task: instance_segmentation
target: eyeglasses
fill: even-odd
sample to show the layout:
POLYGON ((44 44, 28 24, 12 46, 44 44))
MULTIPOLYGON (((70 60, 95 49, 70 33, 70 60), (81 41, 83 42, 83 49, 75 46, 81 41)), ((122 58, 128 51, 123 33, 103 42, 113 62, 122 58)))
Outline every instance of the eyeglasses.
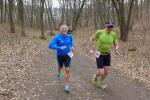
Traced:
POLYGON ((64 29, 68 29, 65 27, 61 28, 64 29))
POLYGON ((107 26, 107 28, 113 28, 113 26, 107 26))

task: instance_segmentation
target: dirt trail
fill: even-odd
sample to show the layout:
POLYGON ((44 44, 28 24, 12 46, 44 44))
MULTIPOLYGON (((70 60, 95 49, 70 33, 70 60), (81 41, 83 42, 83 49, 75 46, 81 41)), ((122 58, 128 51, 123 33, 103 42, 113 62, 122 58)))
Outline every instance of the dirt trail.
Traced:
POLYGON ((33 93, 29 92, 27 97, 31 100, 149 100, 150 96, 150 90, 146 89, 142 84, 125 77, 121 75, 116 71, 112 70, 109 76, 106 81, 107 82, 109 86, 106 90, 102 90, 93 86, 92 87, 91 80, 92 75, 96 69, 96 65, 95 65, 94 61, 83 55, 75 53, 72 69, 72 75, 73 77, 71 83, 71 93, 67 94, 63 92, 63 79, 57 80, 54 75, 56 71, 55 67, 53 66, 56 66, 56 58, 54 52, 53 54, 51 50, 46 50, 38 56, 40 59, 36 62, 34 68, 35 66, 38 71, 39 75, 39 80, 35 79, 29 86, 31 90, 35 89, 33 93))

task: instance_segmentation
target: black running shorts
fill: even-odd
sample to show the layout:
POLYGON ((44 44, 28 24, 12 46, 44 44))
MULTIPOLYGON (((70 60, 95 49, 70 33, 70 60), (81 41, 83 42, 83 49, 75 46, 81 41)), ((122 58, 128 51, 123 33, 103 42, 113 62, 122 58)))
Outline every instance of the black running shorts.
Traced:
POLYGON ((71 58, 67 55, 57 55, 57 58, 59 67, 63 67, 64 64, 66 66, 64 67, 69 67, 71 62, 71 58))
POLYGON ((104 54, 106 55, 101 54, 97 59, 96 57, 97 68, 99 69, 100 68, 104 68, 106 66, 110 66, 110 64, 111 58, 110 53, 108 54, 104 54))

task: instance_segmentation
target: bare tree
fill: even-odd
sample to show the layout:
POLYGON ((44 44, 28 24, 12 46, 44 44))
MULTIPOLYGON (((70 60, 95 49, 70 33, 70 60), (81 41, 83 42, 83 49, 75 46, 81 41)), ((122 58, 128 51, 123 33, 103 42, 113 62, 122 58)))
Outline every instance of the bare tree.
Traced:
POLYGON ((7 0, 5 0, 5 5, 4 18, 5 23, 7 19, 7 0))
POLYGON ((135 16, 136 14, 136 19, 138 22, 139 18, 139 5, 138 7, 139 0, 137 0, 135 1, 135 5, 136 11, 135 9, 136 13, 135 16))
POLYGON ((23 1, 22 0, 18 0, 18 12, 19 10, 18 15, 19 13, 19 18, 21 25, 21 33, 24 37, 26 35, 24 29, 24 8, 23 1))
POLYGON ((13 16, 13 10, 14 12, 13 5, 13 0, 8 0, 9 6, 9 15, 10 25, 10 29, 12 33, 15 33, 15 29, 14 20, 12 16, 13 16))
POLYGON ((44 30, 44 23, 43 18, 44 10, 44 6, 45 0, 41 0, 40 5, 40 9, 41 7, 40 12, 40 22, 41 26, 40 24, 41 28, 41 37, 40 35, 41 39, 45 39, 44 30))
POLYGON ((127 39, 128 34, 129 30, 130 23, 133 9, 134 1, 136 0, 130 0, 129 7, 129 11, 127 16, 127 20, 126 21, 125 14, 125 4, 124 0, 112 0, 112 2, 116 10, 117 15, 118 17, 118 21, 119 23, 121 36, 120 37, 121 40, 126 41, 127 39))
POLYGON ((3 4, 4 6, 3 0, 0 0, 0 5, 1 17, 1 22, 0 23, 4 22, 3 21, 3 4))
POLYGON ((78 11, 74 14, 75 16, 73 20, 72 29, 72 30, 76 30, 78 22, 79 19, 81 14, 86 1, 87 0, 83 0, 82 2, 81 0, 81 5, 78 11))
POLYGON ((34 12, 35 0, 32 0, 31 11, 31 19, 30 26, 33 27, 34 14, 34 12))
POLYGON ((121 33, 120 38, 121 40, 126 41, 128 36, 128 34, 133 25, 135 21, 141 19, 140 15, 144 18, 143 14, 146 14, 147 26, 149 26, 150 27, 149 7, 150 1, 148 0, 59 0, 59 7, 54 8, 52 4, 52 1, 48 0, 19 0, 0 0, 0 22, 5 21, 7 22, 7 18, 9 18, 11 32, 15 32, 15 24, 18 25, 18 23, 13 24, 15 23, 13 22, 19 21, 21 26, 22 34, 25 35, 25 25, 33 27, 34 25, 37 29, 41 28, 41 37, 45 37, 44 35, 44 31, 46 28, 50 28, 50 31, 56 30, 59 25, 64 23, 68 25, 73 29, 71 30, 76 30, 77 27, 86 27, 94 25, 96 29, 97 28, 102 28, 105 26, 105 22, 108 21, 112 21, 116 23, 117 26, 119 23, 120 33, 121 33), (18 2, 18 5, 16 5, 16 1, 18 2), (49 27, 44 27, 46 25, 49 27), (134 14, 133 10, 135 10, 134 14))
POLYGON ((150 11, 150 1, 148 0, 144 0, 144 5, 146 13, 147 18, 146 16, 148 26, 150 27, 150 15, 149 15, 150 13, 149 9, 150 11))
POLYGON ((55 22, 52 10, 52 4, 51 6, 49 0, 47 0, 48 4, 48 11, 50 12, 50 16, 53 24, 52 24, 55 30, 56 30, 56 22, 55 22))

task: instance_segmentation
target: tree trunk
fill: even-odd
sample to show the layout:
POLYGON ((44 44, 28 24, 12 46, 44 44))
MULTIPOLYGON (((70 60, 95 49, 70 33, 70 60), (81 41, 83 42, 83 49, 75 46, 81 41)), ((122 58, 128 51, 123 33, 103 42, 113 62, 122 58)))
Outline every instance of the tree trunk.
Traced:
POLYGON ((126 41, 128 36, 130 23, 133 9, 134 1, 136 0, 131 0, 130 3, 129 10, 127 18, 127 22, 125 16, 125 9, 124 11, 125 7, 124 4, 124 0, 118 1, 120 0, 112 0, 112 2, 116 10, 117 15, 120 29, 120 39, 124 41, 126 41))
POLYGON ((62 4, 61 13, 61 19, 59 25, 60 27, 63 23, 64 25, 64 19, 65 21, 64 17, 65 7, 64 9, 64 4, 62 4))
POLYGON ((50 11, 50 15, 55 31, 56 29, 56 25, 52 12, 52 8, 49 2, 49 0, 47 0, 48 4, 48 10, 50 11))
POLYGON ((80 16, 83 8, 86 1, 87 0, 83 0, 80 8, 77 14, 76 15, 73 26, 72 25, 72 30, 76 30, 76 29, 78 22, 80 16))
POLYGON ((116 25, 117 22, 116 21, 115 9, 112 7, 112 13, 114 25, 116 25))
POLYGON ((143 0, 141 0, 140 3, 140 18, 143 18, 143 0))
POLYGON ((138 4, 138 0, 136 0, 135 5, 136 5, 135 9, 136 7, 136 18, 138 22, 139 19, 139 9, 138 4))
POLYGON ((5 0, 5 6, 4 19, 5 23, 7 19, 7 10, 8 12, 7 7, 7 0, 5 0))
POLYGON ((93 7, 94 12, 93 10, 94 16, 94 24, 96 30, 98 28, 97 17, 96 6, 95 8, 96 3, 95 0, 94 0, 93 7))
POLYGON ((3 23, 3 4, 4 6, 3 0, 1 0, 0 3, 0 7, 1 15, 1 19, 0 23, 3 23))
POLYGON ((40 9, 41 7, 40 12, 40 18, 41 30, 41 37, 40 35, 41 39, 45 39, 44 30, 44 23, 43 19, 44 9, 44 4, 45 0, 41 0, 40 5, 40 9))
POLYGON ((123 39, 124 42, 125 40, 126 42, 127 38, 129 31, 130 24, 132 15, 133 8, 134 2, 134 0, 131 0, 130 3, 128 17, 127 16, 128 20, 127 18, 127 24, 126 25, 124 34, 123 39))
POLYGON ((10 26, 10 30, 12 33, 16 33, 15 32, 14 19, 12 18, 13 14, 13 10, 14 12, 13 7, 13 0, 8 0, 9 6, 9 14, 10 26))
POLYGON ((36 1, 32 0, 31 13, 31 18, 30 27, 33 28, 34 15, 34 8, 35 2, 36 1))
POLYGON ((67 0, 67 4, 66 13, 66 22, 68 26, 70 26, 70 22, 69 11, 69 4, 68 0, 67 0))
POLYGON ((148 27, 150 27, 150 14, 149 9, 150 11, 149 7, 150 9, 149 5, 150 7, 150 1, 148 0, 144 1, 146 2, 146 11, 147 17, 148 27))
POLYGON ((49 7, 49 5, 48 7, 46 3, 45 2, 46 9, 48 20, 50 31, 50 33, 53 33, 53 28, 51 19, 48 11, 49 7))
POLYGON ((18 9, 19 13, 18 11, 19 17, 19 21, 21 25, 21 34, 24 36, 26 36, 24 28, 24 8, 23 1, 22 0, 18 0, 18 9))

